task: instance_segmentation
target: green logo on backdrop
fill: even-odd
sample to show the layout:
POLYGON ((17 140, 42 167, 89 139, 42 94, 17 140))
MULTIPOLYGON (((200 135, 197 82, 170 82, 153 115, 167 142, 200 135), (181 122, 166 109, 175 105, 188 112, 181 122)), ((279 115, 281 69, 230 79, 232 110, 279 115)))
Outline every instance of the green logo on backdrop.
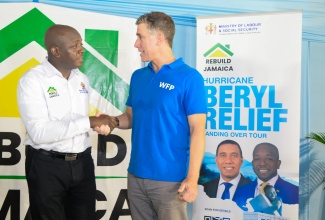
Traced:
POLYGON ((234 53, 230 50, 230 46, 229 44, 225 45, 220 44, 222 43, 218 43, 216 44, 203 54, 205 58, 206 57, 229 57, 233 56, 234 53))

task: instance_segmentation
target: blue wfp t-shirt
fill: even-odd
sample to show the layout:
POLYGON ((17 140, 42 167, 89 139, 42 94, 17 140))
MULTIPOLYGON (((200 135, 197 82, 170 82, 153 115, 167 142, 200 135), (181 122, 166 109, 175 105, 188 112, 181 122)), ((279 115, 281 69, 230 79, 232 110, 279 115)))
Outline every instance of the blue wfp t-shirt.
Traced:
POLYGON ((164 66, 155 74, 151 61, 146 68, 145 67, 135 71, 131 78, 129 96, 126 105, 132 107, 133 114, 132 129, 132 143, 131 156, 128 171, 138 177, 161 181, 180 182, 186 177, 188 168, 189 156, 190 131, 187 116, 194 114, 207 113, 207 102, 203 78, 199 72, 185 64, 181 58, 172 63, 164 66))

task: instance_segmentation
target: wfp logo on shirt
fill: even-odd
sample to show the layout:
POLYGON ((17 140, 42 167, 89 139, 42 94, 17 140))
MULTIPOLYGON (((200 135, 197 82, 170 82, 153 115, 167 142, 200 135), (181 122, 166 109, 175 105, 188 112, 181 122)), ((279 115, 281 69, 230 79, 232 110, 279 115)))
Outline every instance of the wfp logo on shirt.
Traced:
POLYGON ((161 81, 159 87, 164 89, 171 90, 175 88, 175 86, 168 83, 162 82, 161 81))

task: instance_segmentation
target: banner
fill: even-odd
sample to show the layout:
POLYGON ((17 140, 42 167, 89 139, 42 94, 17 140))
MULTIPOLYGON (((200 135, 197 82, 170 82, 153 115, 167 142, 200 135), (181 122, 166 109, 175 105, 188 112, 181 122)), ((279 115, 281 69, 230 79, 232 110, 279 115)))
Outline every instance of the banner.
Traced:
MULTIPOLYGON (((118 115, 124 112, 126 99, 128 95, 130 78, 133 71, 141 67, 141 61, 138 51, 133 47, 136 39, 136 30, 135 19, 94 13, 46 5, 38 3, 2 3, 0 7, 1 18, 0 23, 0 101, 1 105, 0 112, 0 182, 1 186, 0 197, 0 219, 28 219, 28 192, 24 169, 25 157, 25 148, 23 144, 26 132, 19 115, 16 95, 18 80, 26 71, 43 61, 46 57, 46 52, 43 41, 44 35, 47 28, 54 24, 64 24, 69 25, 77 29, 84 41, 83 45, 85 49, 83 65, 80 70, 88 76, 94 94, 90 101, 90 114, 94 115, 97 110, 112 115, 118 115)), ((131 219, 126 192, 126 180, 129 158, 131 134, 130 130, 125 131, 117 129, 110 136, 103 136, 91 131, 91 137, 92 155, 94 160, 97 190, 96 201, 96 219, 131 219)))
POLYGON ((206 129, 206 148, 199 181, 199 197, 193 205, 193 219, 197 220, 264 219, 298 219, 299 175, 300 99, 302 11, 284 11, 282 12, 246 14, 197 18, 197 69, 204 77, 208 100, 208 109, 206 129), (216 157, 217 146, 223 141, 229 142, 226 149, 220 147, 224 152, 216 157), (221 194, 226 190, 226 183, 222 183, 222 179, 232 183, 227 197, 222 198, 221 194), (238 144, 241 148, 243 159, 241 158, 238 144), (227 151, 232 152, 231 156, 227 157, 227 151), (238 167, 240 174, 235 174, 238 167), (265 185, 258 184, 265 181, 265 185))

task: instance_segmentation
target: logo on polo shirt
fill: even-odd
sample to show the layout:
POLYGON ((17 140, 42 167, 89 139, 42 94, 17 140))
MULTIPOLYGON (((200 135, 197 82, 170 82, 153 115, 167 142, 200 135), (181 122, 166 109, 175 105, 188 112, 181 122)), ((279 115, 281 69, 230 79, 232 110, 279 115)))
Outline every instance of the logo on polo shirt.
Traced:
POLYGON ((175 86, 171 84, 163 82, 160 82, 159 88, 160 87, 166 89, 171 90, 175 88, 175 86))
POLYGON ((54 87, 49 87, 47 91, 49 95, 49 98, 51 98, 59 96, 59 95, 57 91, 54 87))
POLYGON ((82 82, 79 84, 81 85, 81 89, 79 89, 79 92, 82 93, 88 93, 87 89, 86 88, 84 83, 82 82))

